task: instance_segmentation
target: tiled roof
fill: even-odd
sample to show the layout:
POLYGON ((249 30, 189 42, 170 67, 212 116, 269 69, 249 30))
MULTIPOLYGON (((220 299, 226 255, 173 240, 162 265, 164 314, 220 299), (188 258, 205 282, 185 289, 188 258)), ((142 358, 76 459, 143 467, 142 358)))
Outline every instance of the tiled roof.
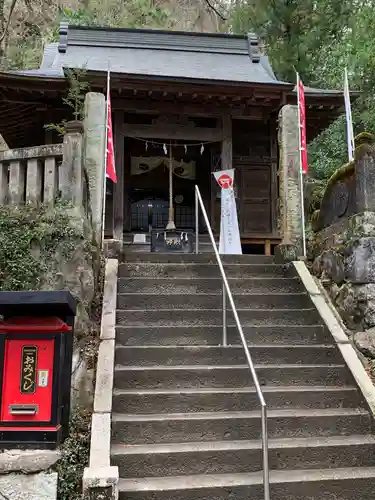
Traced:
MULTIPOLYGON (((89 71, 98 72, 107 72, 109 68, 112 73, 146 77, 167 78, 199 81, 265 84, 289 86, 289 91, 296 92, 290 88, 292 84, 278 80, 273 71, 268 58, 259 51, 259 39, 254 35, 243 36, 219 33, 196 33, 140 29, 128 29, 70 26, 66 23, 60 23, 60 42, 48 44, 45 48, 43 59, 39 69, 13 72, 20 75, 47 78, 63 78, 65 69, 85 68, 89 71)), ((331 96, 341 94, 342 90, 328 90, 305 87, 306 94, 313 96, 331 96)))
POLYGON ((45 53, 45 60, 53 60, 53 67, 72 68, 84 67, 89 71, 106 71, 110 69, 113 73, 183 79, 204 80, 267 84, 285 84, 276 79, 267 57, 260 54, 258 38, 254 35, 242 36, 219 34, 172 32, 158 30, 90 28, 71 26, 62 25, 60 29, 59 57, 53 58, 45 53))

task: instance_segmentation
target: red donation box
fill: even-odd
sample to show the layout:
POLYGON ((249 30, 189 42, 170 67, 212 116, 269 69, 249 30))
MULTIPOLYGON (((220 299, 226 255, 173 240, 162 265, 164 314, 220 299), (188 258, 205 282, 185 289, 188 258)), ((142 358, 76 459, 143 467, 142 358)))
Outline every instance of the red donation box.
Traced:
POLYGON ((74 316, 76 312, 76 301, 69 292, 58 291, 54 292, 0 292, 0 314, 4 317, 0 324, 0 385, 1 389, 0 410, 0 448, 36 447, 55 448, 67 436, 69 425, 74 316))

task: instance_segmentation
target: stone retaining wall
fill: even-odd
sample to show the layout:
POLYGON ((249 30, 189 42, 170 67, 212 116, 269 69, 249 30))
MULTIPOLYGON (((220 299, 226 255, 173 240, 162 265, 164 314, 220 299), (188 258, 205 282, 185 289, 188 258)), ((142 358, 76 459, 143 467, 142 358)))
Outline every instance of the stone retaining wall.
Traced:
POLYGON ((353 337, 359 349, 367 355, 372 352, 371 357, 375 357, 375 176, 375 151, 373 145, 363 145, 356 150, 355 161, 337 170, 329 181, 320 210, 316 213, 313 223, 315 233, 310 242, 309 251, 312 262, 312 271, 322 282, 349 330, 354 331, 353 337))

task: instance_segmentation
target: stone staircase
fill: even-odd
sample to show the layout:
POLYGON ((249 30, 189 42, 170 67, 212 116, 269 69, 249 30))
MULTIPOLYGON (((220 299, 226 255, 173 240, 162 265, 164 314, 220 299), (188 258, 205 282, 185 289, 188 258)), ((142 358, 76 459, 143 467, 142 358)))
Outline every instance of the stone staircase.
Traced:
MULTIPOLYGON (((120 469, 120 500, 263 500, 260 408, 236 329, 232 326, 228 329, 229 347, 222 347, 221 282, 214 255, 188 255, 130 254, 119 268, 111 459, 120 469)), ((224 258, 225 268, 244 331, 249 343, 268 409, 269 458, 271 471, 271 500, 373 500, 375 496, 375 439, 372 435, 372 419, 365 402, 331 337, 292 266, 276 265, 272 257, 243 255, 224 258)), ((234 325, 232 315, 228 312, 228 324, 234 325)))

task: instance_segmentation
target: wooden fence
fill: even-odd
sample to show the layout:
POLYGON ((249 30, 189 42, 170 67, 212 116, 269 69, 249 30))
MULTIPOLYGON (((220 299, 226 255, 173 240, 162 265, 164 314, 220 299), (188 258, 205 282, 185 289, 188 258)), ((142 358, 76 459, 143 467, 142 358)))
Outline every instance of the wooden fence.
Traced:
POLYGON ((82 134, 76 133, 66 133, 63 144, 46 145, 9 150, 0 153, 0 205, 9 205, 20 206, 28 204, 54 206, 58 200, 68 201, 83 209, 85 214, 88 215, 89 199, 88 182, 83 163, 82 146, 82 134))

